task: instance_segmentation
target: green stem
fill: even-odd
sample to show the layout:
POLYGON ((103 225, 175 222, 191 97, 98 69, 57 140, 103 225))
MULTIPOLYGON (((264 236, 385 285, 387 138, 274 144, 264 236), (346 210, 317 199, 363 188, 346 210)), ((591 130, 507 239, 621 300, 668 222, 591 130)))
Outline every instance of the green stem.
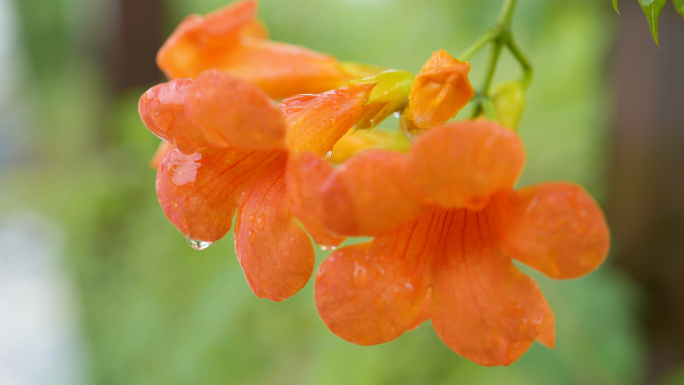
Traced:
POLYGON ((498 20, 498 24, 505 29, 510 29, 515 8, 517 4, 517 0, 505 0, 504 4, 498 20))
POLYGON ((472 56, 480 50, 487 44, 496 39, 499 35, 498 29, 494 28, 488 31, 483 35, 474 43, 459 55, 458 59, 462 61, 469 61, 472 56))
POLYGON ((526 88, 528 87, 532 80, 533 74, 533 69, 531 64, 524 53, 520 49, 513 37, 510 35, 506 43, 506 44, 511 53, 515 58, 521 66, 523 70, 523 78, 522 80, 526 88))

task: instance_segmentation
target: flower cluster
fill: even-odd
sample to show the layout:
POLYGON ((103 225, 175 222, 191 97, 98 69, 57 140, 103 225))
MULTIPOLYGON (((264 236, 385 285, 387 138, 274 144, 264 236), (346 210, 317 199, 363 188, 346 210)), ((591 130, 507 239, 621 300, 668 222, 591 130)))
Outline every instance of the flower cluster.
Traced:
POLYGON ((535 340, 552 348, 555 342, 554 315, 535 283, 513 265, 513 258, 557 279, 580 277, 599 266, 606 256, 610 239, 601 208, 578 186, 568 183, 551 183, 513 190, 525 162, 523 143, 514 131, 484 118, 448 123, 475 95, 467 75, 471 66, 442 51, 435 52, 416 77, 406 72, 342 63, 331 57, 302 48, 269 41, 265 27, 256 18, 256 2, 249 0, 234 4, 205 17, 191 16, 184 20, 158 53, 158 65, 173 80, 153 87, 141 97, 139 111, 145 125, 165 142, 153 162, 158 168, 156 187, 162 209, 195 248, 203 248, 228 234, 235 216, 235 250, 249 284, 257 296, 279 301, 292 296, 307 283, 314 270, 314 252, 309 236, 325 248, 335 248, 350 236, 372 236, 372 241, 345 246, 333 252, 321 265, 316 275, 315 300, 322 319, 332 332, 361 346, 388 342, 430 318, 439 337, 457 353, 482 365, 507 365, 518 359, 535 340), (401 112, 401 132, 365 131, 395 112, 401 112))

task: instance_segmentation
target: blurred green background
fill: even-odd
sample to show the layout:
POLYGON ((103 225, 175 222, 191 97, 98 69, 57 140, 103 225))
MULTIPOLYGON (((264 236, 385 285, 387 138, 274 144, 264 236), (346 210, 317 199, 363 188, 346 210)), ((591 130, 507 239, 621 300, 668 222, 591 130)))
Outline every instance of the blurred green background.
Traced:
MULTIPOLYGON (((157 202, 154 186, 155 172, 147 166, 159 140, 146 130, 137 115, 137 99, 147 88, 164 80, 160 72, 139 81, 121 74, 122 43, 151 38, 157 48, 186 14, 208 12, 226 4, 220 0, 169 0, 149 3, 158 20, 138 21, 135 35, 127 37, 120 22, 135 5, 120 7, 115 0, 0 0, 0 112, 0 293, 0 371, 0 383, 9 384, 433 384, 646 384, 650 362, 646 335, 639 321, 648 297, 640 286, 610 260, 595 273, 574 281, 557 282, 533 273, 556 314, 558 339, 555 351, 535 344, 520 361, 507 368, 483 368, 457 356, 438 339, 428 322, 389 344, 363 348, 338 339, 327 330, 316 313, 311 283, 296 296, 280 304, 257 298, 250 292, 233 251, 232 233, 205 251, 195 252, 166 219, 157 202), (57 337, 32 333, 33 318, 47 324, 58 322, 57 337)), ((610 131, 614 105, 608 68, 620 21, 607 0, 539 1, 520 3, 514 22, 516 36, 536 68, 520 133, 527 145, 528 161, 520 186, 548 180, 569 180, 583 184, 603 205, 609 200, 610 131)), ((443 48, 456 56, 495 22, 501 1, 429 0, 262 0, 260 14, 276 40, 304 45, 348 61, 358 61, 417 72, 433 51, 443 48)), ((510 57, 504 57, 497 76, 498 82, 520 75, 510 57)), ((668 368, 651 383, 678 384, 684 378, 668 368)), ((486 54, 476 56, 470 78, 479 85, 486 54)), ((129 68, 150 68, 153 51, 129 68)), ((319 250, 318 262, 328 254, 319 250)))

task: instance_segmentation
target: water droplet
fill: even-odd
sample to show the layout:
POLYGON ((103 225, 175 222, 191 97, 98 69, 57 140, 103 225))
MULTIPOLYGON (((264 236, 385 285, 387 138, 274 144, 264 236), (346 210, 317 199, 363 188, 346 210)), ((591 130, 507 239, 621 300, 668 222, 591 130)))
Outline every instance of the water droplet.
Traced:
POLYGON ((197 240, 186 237, 187 242, 193 249, 198 250, 203 250, 207 248, 212 245, 212 242, 197 240))
POLYGON ((333 154, 332 150, 330 151, 329 151, 324 155, 324 159, 327 161, 331 159, 333 154))
POLYGON ((250 214, 248 218, 250 222, 253 222, 255 220, 255 216, 253 213, 251 216, 250 214))
POLYGON ((355 261, 354 264, 355 265, 353 275, 353 279, 356 284, 359 285, 363 284, 366 278, 367 274, 367 269, 355 261))
POLYGON ((328 245, 318 245, 321 250, 326 251, 332 250, 332 251, 336 250, 337 247, 336 246, 328 245))
POLYGON ((160 116, 160 112, 159 111, 155 111, 154 114, 155 117, 159 117, 160 116))
POLYGON ((339 103, 336 101, 332 101, 332 106, 333 110, 338 111, 340 108, 339 103))
POLYGON ((248 239, 249 243, 253 243, 254 242, 255 234, 253 230, 249 229, 248 232, 248 239))
POLYGON ((404 285, 407 290, 412 290, 410 291, 414 290, 414 288, 412 284, 410 282, 406 282, 404 285))
POLYGON ((336 122, 336 119, 334 117, 330 117, 329 120, 331 126, 334 126, 336 122))
POLYGON ((395 111, 393 114, 393 115, 395 118, 399 118, 401 117, 401 113, 399 111, 395 111))
POLYGON ((264 229, 265 225, 265 214, 261 213, 263 214, 259 214, 257 220, 257 227, 260 229, 264 229))

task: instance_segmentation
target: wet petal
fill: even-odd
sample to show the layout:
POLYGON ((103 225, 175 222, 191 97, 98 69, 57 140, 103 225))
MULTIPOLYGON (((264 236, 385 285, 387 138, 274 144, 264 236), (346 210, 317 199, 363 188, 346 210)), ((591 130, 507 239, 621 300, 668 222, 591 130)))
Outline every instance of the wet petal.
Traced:
POLYGON ((386 236, 376 237, 373 241, 345 247, 333 253, 322 263, 316 276, 315 295, 316 304, 321 317, 331 331, 345 340, 362 345, 371 345, 390 341, 415 326, 429 286, 429 268, 434 248, 439 219, 429 215, 414 223, 409 224, 386 236))
POLYGON ((155 170, 158 169, 159 165, 166 155, 176 147, 172 144, 162 140, 159 145, 153 156, 152 160, 150 162, 150 167, 155 170))
POLYGON ((289 207, 316 243, 322 247, 330 248, 338 246, 345 238, 330 231, 322 225, 322 219, 324 215, 322 201, 320 197, 321 186, 333 171, 333 167, 313 153, 306 152, 298 155, 294 154, 289 157, 288 168, 286 176, 288 201, 289 207))
POLYGON ((230 146, 254 149, 270 149, 283 148, 286 129, 282 114, 268 97, 258 88, 224 72, 212 70, 203 73, 196 79, 194 87, 188 94, 185 101, 187 114, 194 123, 204 134, 208 143, 214 147, 230 146))
POLYGON ((485 366, 508 365, 517 360, 531 345, 540 334, 549 310, 548 306, 534 281, 516 268, 497 239, 496 226, 489 210, 471 211, 461 209, 449 211, 447 240, 445 249, 436 259, 433 270, 432 303, 432 323, 436 332, 448 346, 463 357, 485 366))
POLYGON ((278 106, 284 114, 288 126, 287 139, 288 148, 292 151, 297 152, 309 151, 319 155, 323 155, 330 151, 335 143, 357 122, 363 112, 363 107, 374 85, 359 85, 341 88, 315 95, 309 95, 297 96, 283 100, 278 106))
POLYGON ((605 260, 609 247, 609 232, 602 210, 581 187, 570 183, 547 183, 507 193, 496 200, 498 207, 505 213, 505 244, 511 256, 553 278, 564 279, 580 277, 597 268, 605 260))
POLYGON ((263 178, 249 190, 239 209, 235 232, 235 241, 236 253, 252 291, 259 297, 280 301, 288 298, 298 292, 307 282, 311 276, 314 266, 314 252, 308 236, 288 209, 286 199, 285 170, 286 157, 284 156, 266 168, 271 174, 263 178))
POLYGON ((408 104, 402 116, 402 123, 409 132, 415 132, 428 129, 434 126, 440 125, 452 118, 474 97, 474 90, 468 79, 468 75, 470 68, 470 63, 460 61, 452 57, 444 49, 434 53, 424 66, 416 77, 410 92, 408 104))
POLYGON ((139 112, 146 126, 156 135, 173 144, 183 153, 191 154, 204 147, 223 148, 230 146, 255 149, 269 149, 284 147, 285 126, 281 113, 262 91, 257 88, 228 74, 219 71, 211 70, 200 75, 196 81, 189 79, 177 79, 156 86, 147 91, 140 99, 139 112))
POLYGON ((142 95, 139 102, 139 114, 145 125, 152 133, 178 147, 180 151, 186 154, 192 154, 200 148, 206 146, 206 139, 201 131, 196 128, 185 113, 185 98, 194 85, 194 81, 190 79, 176 79, 171 81, 154 86, 142 95), (176 137, 179 139, 176 144, 176 137))
POLYGON ((486 203, 490 195, 500 190, 512 187, 523 169, 525 157, 523 143, 515 133, 493 122, 482 120, 475 120, 450 124, 430 130, 419 136, 409 153, 409 159, 407 167, 407 177, 428 202, 436 203, 446 208, 463 207, 480 208, 486 203))
POLYGON ((271 158, 284 155, 277 155, 277 152, 252 151, 232 149, 218 150, 206 148, 192 155, 185 155, 176 149, 171 150, 164 158, 159 166, 157 176, 157 192, 160 203, 169 220, 188 238, 200 241, 213 242, 221 238, 230 230, 234 214, 243 192, 258 179, 260 173, 254 170, 261 165, 269 162, 271 158))

